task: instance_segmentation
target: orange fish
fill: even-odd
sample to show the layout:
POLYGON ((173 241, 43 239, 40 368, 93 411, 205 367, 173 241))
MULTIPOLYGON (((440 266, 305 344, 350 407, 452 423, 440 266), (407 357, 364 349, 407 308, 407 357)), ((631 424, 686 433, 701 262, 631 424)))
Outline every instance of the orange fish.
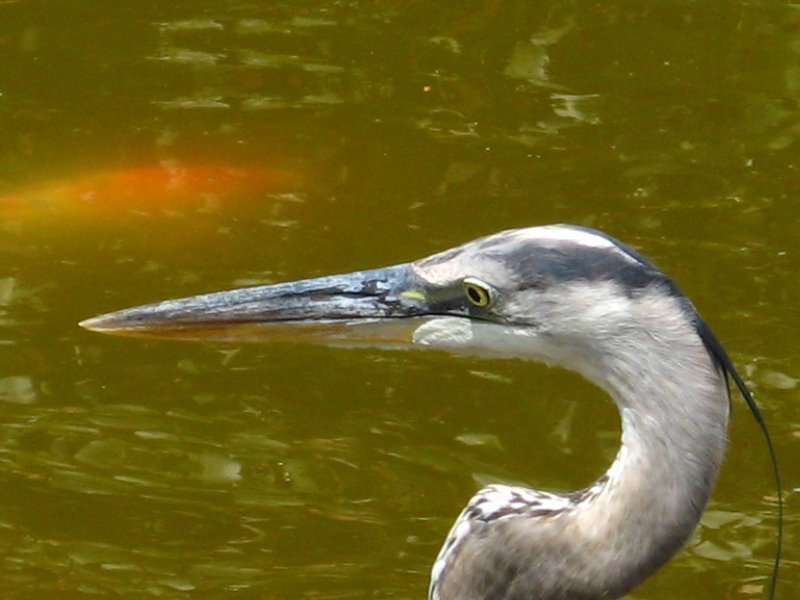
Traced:
POLYGON ((135 214, 154 215, 187 211, 210 212, 235 202, 259 200, 263 195, 288 191, 297 187, 298 177, 289 171, 259 167, 210 165, 172 166, 150 165, 123 170, 94 173, 70 179, 37 184, 0 198, 0 220, 28 223, 42 219, 56 218, 62 220, 105 218, 135 214))

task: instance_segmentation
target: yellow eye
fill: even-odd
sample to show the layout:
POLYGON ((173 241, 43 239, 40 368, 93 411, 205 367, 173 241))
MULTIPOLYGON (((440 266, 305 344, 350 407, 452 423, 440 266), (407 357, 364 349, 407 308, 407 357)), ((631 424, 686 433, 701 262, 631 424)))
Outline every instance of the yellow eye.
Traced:
POLYGON ((470 303, 475 306, 481 308, 487 308, 493 303, 495 295, 494 290, 487 284, 474 278, 465 278, 463 281, 463 288, 466 296, 470 303))

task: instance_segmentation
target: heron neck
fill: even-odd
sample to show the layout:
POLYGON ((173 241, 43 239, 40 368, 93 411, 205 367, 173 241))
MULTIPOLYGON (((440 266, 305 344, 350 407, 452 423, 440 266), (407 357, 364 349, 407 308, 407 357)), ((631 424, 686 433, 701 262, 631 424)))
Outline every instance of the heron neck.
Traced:
POLYGON ((604 567, 599 575, 614 573, 614 582, 609 580, 608 587, 616 586, 615 593, 625 593, 653 572, 684 544, 699 521, 720 467, 725 447, 728 412, 727 388, 723 376, 698 338, 677 349, 669 345, 667 357, 627 354, 612 358, 604 386, 619 405, 622 421, 622 445, 611 467, 586 493, 586 498, 576 509, 572 526, 578 528, 584 539, 597 542, 604 567), (684 358, 678 362, 667 359, 676 355, 684 358), (628 574, 626 579, 619 580, 620 573, 628 574))

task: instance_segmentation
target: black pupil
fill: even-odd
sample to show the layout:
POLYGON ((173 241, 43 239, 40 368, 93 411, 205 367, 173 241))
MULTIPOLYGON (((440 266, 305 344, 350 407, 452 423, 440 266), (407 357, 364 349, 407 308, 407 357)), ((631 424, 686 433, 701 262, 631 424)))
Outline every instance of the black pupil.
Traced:
POLYGON ((477 304, 482 305, 485 301, 484 295, 482 294, 480 289, 474 286, 469 286, 467 290, 468 295, 473 303, 477 304))

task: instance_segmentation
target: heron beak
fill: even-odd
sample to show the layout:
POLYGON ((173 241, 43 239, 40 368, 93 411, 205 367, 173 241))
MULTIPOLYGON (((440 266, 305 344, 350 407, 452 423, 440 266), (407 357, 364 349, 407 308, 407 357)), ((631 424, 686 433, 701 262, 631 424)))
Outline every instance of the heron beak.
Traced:
MULTIPOLYGON (((418 277, 410 263, 390 267, 283 283, 230 290, 176 299, 119 310, 82 321, 80 326, 93 331, 118 335, 188 339, 242 340, 246 341, 287 336, 294 338, 305 335, 320 336, 342 335, 344 330, 355 325, 362 326, 360 333, 370 336, 370 325, 389 322, 394 323, 396 340, 407 342, 410 334, 402 331, 401 320, 431 313, 425 282, 418 277)), ((380 338, 386 339, 386 330, 381 329, 380 338)))

